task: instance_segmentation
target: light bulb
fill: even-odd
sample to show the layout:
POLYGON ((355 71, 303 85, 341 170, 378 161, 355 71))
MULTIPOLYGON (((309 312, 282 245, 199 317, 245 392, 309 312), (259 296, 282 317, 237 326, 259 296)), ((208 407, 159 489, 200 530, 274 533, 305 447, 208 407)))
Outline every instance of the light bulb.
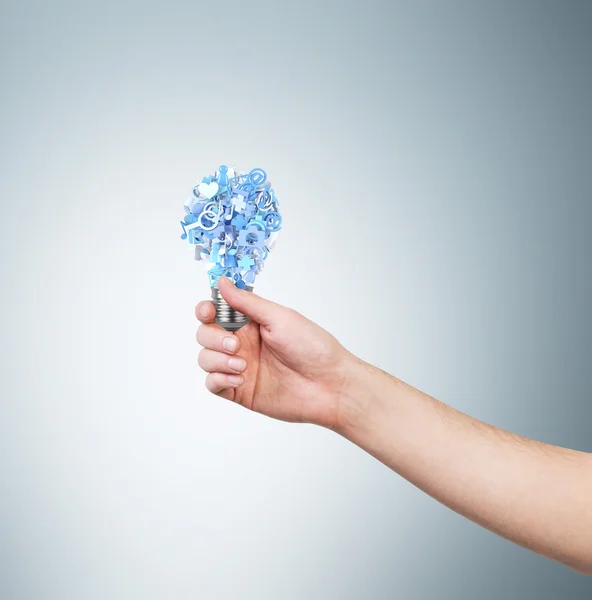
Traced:
POLYGON ((206 262, 212 300, 216 309, 215 322, 228 331, 237 331, 248 322, 249 318, 231 307, 225 302, 218 290, 218 278, 224 274, 238 287, 252 292, 256 276, 263 269, 263 265, 273 247, 282 224, 282 218, 279 212, 279 202, 264 170, 256 168, 247 173, 237 173, 231 168, 222 164, 213 176, 205 177, 194 187, 189 199, 184 203, 185 216, 181 223, 183 231, 181 238, 188 240, 196 260, 206 262))

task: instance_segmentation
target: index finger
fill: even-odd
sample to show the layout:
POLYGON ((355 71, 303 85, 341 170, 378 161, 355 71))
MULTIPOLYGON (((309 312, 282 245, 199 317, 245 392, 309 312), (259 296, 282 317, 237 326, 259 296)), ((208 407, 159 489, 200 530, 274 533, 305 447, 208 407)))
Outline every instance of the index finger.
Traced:
POLYGON ((215 317, 216 311, 214 306, 211 301, 202 301, 197 304, 195 309, 195 313, 196 317, 200 322, 205 323, 209 323, 213 322, 215 317))

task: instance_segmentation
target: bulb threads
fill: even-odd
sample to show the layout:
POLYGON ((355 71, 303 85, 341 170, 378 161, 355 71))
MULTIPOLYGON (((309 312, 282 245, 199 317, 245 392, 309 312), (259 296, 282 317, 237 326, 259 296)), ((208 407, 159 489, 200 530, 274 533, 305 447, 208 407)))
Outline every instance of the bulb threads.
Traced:
MULTIPOLYGON (((212 287, 211 290, 212 301, 216 310, 215 322, 227 331, 237 331, 250 321, 249 317, 246 316, 230 306, 223 298, 217 287, 212 287)), ((253 287, 246 287, 247 291, 252 291, 253 287)))

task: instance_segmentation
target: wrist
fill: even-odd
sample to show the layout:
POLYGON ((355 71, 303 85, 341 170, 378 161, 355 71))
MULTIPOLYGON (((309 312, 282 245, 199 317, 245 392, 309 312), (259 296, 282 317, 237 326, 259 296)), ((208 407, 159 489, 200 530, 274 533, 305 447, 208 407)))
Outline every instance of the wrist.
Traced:
POLYGON ((348 358, 344 363, 344 375, 341 386, 338 392, 336 424, 335 431, 348 439, 356 438, 363 430, 371 430, 373 421, 379 420, 386 407, 384 406, 385 398, 388 394, 387 386, 399 381, 379 369, 348 352, 348 358))

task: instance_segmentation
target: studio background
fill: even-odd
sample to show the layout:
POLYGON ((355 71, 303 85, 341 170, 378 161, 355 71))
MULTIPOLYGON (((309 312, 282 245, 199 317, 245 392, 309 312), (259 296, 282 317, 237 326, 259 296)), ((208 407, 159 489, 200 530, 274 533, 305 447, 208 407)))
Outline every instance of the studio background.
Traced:
POLYGON ((0 2, 2 358, 0 433, 0 597, 7 600, 204 599, 580 599, 592 595, 592 580, 506 542, 446 509, 335 434, 321 429, 275 422, 208 394, 196 362, 194 304, 210 295, 206 275, 179 238, 183 203, 194 183, 222 163, 267 169, 280 198, 285 227, 255 289, 262 295, 296 309, 331 331, 349 350, 474 417, 542 441, 592 452, 591 206, 592 4, 584 1, 244 2, 0 2))

